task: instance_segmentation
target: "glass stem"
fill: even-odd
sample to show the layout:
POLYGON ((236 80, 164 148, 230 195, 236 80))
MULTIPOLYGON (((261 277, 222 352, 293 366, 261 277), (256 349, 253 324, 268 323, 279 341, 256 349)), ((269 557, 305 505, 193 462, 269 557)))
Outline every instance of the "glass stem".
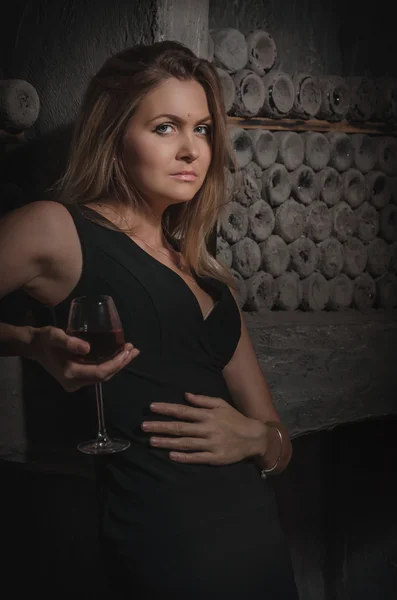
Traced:
POLYGON ((102 388, 102 383, 95 384, 96 396, 97 409, 98 423, 98 431, 97 442, 105 442, 108 438, 105 426, 104 415, 103 399, 102 388))

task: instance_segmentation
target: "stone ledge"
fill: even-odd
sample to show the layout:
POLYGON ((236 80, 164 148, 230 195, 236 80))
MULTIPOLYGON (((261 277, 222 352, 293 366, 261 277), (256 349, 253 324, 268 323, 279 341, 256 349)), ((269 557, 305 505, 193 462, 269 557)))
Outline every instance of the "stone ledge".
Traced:
POLYGON ((396 360, 397 338, 397 311, 375 311, 363 314, 351 310, 341 313, 270 312, 259 315, 245 314, 245 320, 258 356, 261 367, 270 387, 275 404, 293 437, 351 422, 389 415, 397 415, 397 377, 396 360))

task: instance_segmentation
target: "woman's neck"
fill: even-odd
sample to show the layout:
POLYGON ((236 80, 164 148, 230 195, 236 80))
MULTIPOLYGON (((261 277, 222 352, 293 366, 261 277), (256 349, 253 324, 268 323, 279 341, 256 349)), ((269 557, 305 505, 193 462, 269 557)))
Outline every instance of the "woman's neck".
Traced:
POLYGON ((143 240, 155 248, 164 246, 165 241, 162 226, 162 216, 154 213, 145 213, 135 210, 131 207, 127 207, 115 202, 105 200, 94 204, 93 203, 92 207, 99 210, 104 217, 109 220, 121 230, 127 230, 131 231, 131 235, 143 240))

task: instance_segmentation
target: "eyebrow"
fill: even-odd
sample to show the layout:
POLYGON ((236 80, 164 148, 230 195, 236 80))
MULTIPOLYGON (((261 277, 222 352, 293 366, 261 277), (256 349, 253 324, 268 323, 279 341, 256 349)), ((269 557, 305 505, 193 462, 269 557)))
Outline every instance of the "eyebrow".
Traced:
MULTIPOLYGON (((185 123, 185 121, 181 118, 176 115, 165 113, 166 114, 162 114, 158 115, 150 120, 149 122, 151 122, 160 118, 167 118, 178 123, 185 123)), ((205 122, 212 121, 212 117, 208 114, 207 116, 199 120, 194 124, 197 125, 205 122)))

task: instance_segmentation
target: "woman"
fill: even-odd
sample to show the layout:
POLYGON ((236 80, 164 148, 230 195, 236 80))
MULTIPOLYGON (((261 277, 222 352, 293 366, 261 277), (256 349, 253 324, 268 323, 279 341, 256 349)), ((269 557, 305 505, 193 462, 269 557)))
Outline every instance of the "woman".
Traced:
POLYGON ((259 472, 280 473, 290 461, 291 446, 286 429, 281 425, 230 286, 230 274, 207 252, 206 243, 225 197, 226 121, 220 85, 214 68, 177 42, 163 42, 149 46, 136 46, 109 59, 90 82, 75 130, 68 167, 60 185, 59 202, 36 202, 7 214, 0 226, 1 297, 19 288, 43 304, 53 308, 57 325, 37 328, 0 325, 2 355, 22 355, 36 362, 58 382, 58 391, 75 392, 99 381, 105 381, 108 428, 131 441, 129 450, 98 460, 101 504, 101 531, 106 569, 110 570, 111 590, 128 597, 155 599, 170 591, 175 599, 232 599, 291 600, 297 598, 289 557, 280 529, 273 494, 259 472), (71 299, 86 294, 109 294, 115 301, 129 343, 117 357, 100 365, 83 365, 78 357, 90 350, 88 344, 65 333, 71 299))

